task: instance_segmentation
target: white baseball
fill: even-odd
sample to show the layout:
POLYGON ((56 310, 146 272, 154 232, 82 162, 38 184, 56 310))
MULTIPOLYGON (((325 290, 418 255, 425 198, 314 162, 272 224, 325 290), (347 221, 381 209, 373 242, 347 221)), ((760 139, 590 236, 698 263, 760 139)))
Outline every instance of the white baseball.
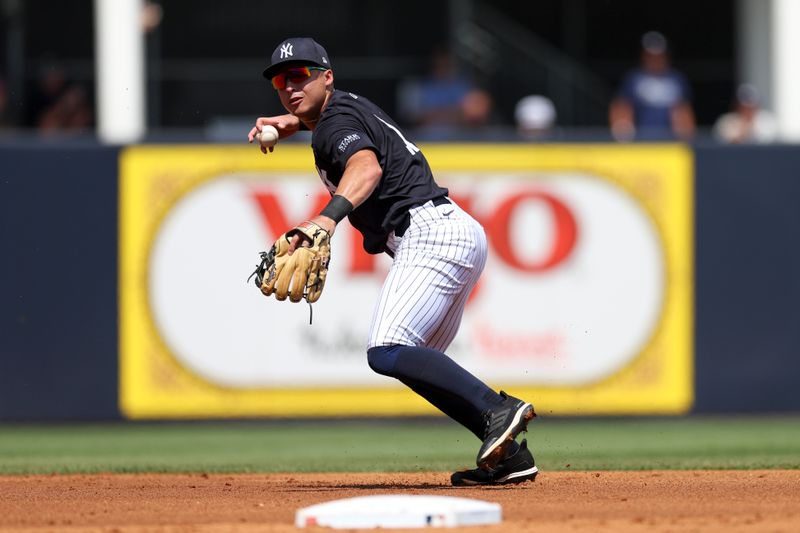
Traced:
POLYGON ((260 133, 256 133, 255 138, 257 139, 261 146, 268 148, 274 146, 278 142, 279 136, 278 130, 274 126, 268 125, 263 125, 260 133))

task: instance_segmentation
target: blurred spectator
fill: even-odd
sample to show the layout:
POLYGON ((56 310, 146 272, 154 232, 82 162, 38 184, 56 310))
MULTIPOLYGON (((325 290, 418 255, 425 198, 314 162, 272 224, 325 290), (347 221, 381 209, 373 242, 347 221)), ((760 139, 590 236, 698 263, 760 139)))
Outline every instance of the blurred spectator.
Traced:
POLYGON ((398 108, 402 121, 419 128, 445 136, 461 127, 480 127, 489 123, 493 106, 493 101, 488 93, 474 86, 469 79, 460 73, 455 58, 448 50, 440 49, 435 51, 432 59, 430 73, 424 78, 408 80, 400 85, 398 93, 398 108))
POLYGON ((615 98, 610 105, 609 114, 611 133, 619 141, 627 141, 635 139, 689 139, 695 134, 695 119, 691 104, 691 91, 685 76, 671 67, 667 41, 663 35, 657 32, 647 32, 642 39, 641 65, 626 75, 615 98))
POLYGON ((82 86, 76 83, 69 82, 62 67, 56 64, 49 64, 43 68, 31 99, 30 111, 32 124, 45 134, 65 130, 81 130, 91 127, 93 120, 93 114, 86 89, 82 86))
POLYGON ((773 142, 778 136, 778 124, 774 114, 767 110, 760 108, 760 99, 757 89, 751 84, 742 84, 737 89, 732 107, 732 111, 719 117, 713 128, 713 132, 716 138, 727 143, 766 143, 773 142))
POLYGON ((12 125, 8 109, 9 101, 7 85, 2 77, 0 77, 0 130, 13 126, 12 125))
POLYGON ((555 125, 556 119, 556 110, 554 104, 549 98, 539 95, 530 95, 523 98, 516 104, 514 115, 518 134, 524 138, 533 139, 542 139, 550 136, 555 125))
POLYGON ((150 33, 158 29, 163 19, 163 8, 160 3, 154 2, 150 0, 146 0, 142 6, 141 19, 142 30, 146 33, 150 33))
POLYGON ((493 102, 489 93, 481 89, 472 89, 467 93, 462 101, 462 106, 461 110, 462 114, 461 118, 462 124, 470 128, 476 127, 481 128, 489 124, 491 120, 493 107, 493 102))

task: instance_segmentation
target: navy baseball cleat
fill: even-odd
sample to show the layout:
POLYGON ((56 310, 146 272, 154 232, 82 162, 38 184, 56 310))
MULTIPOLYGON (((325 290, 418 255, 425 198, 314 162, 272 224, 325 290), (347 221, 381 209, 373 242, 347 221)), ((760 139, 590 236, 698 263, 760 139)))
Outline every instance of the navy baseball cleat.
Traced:
POLYGON ((501 405, 485 413, 486 426, 483 443, 479 451, 476 462, 479 468, 488 471, 496 468, 505 455, 508 447, 518 434, 526 430, 528 422, 536 416, 532 405, 514 397, 508 395, 503 391, 499 391, 504 400, 501 405))
POLYGON ((458 486, 494 485, 518 484, 529 480, 534 481, 538 473, 533 456, 527 447, 527 441, 523 440, 517 452, 512 456, 505 459, 498 464, 495 470, 487 471, 480 469, 465 470, 456 472, 451 475, 451 485, 458 486))

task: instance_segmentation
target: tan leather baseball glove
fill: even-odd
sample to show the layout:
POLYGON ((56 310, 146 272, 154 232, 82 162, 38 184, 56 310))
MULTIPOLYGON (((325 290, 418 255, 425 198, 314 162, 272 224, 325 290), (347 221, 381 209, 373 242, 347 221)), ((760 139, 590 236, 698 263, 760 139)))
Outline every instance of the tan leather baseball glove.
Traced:
POLYGON ((324 229, 311 221, 306 221, 297 227, 280 236, 268 252, 261 252, 261 262, 251 276, 255 276, 255 283, 266 297, 274 294, 277 299, 283 301, 288 297, 291 302, 298 302, 305 298, 308 303, 315 303, 320 297, 326 280, 330 256, 330 234, 324 229), (292 237, 298 233, 303 237, 303 243, 289 256, 288 251, 292 237))

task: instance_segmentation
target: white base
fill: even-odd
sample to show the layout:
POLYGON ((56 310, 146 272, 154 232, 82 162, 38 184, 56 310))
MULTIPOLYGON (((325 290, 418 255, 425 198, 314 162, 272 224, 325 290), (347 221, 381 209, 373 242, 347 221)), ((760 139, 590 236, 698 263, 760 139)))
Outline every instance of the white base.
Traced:
POLYGON ((499 504, 472 499, 441 496, 400 495, 379 495, 336 500, 304 508, 297 511, 295 523, 296 527, 318 526, 339 529, 397 528, 451 527, 500 523, 502 519, 502 512, 499 504))

